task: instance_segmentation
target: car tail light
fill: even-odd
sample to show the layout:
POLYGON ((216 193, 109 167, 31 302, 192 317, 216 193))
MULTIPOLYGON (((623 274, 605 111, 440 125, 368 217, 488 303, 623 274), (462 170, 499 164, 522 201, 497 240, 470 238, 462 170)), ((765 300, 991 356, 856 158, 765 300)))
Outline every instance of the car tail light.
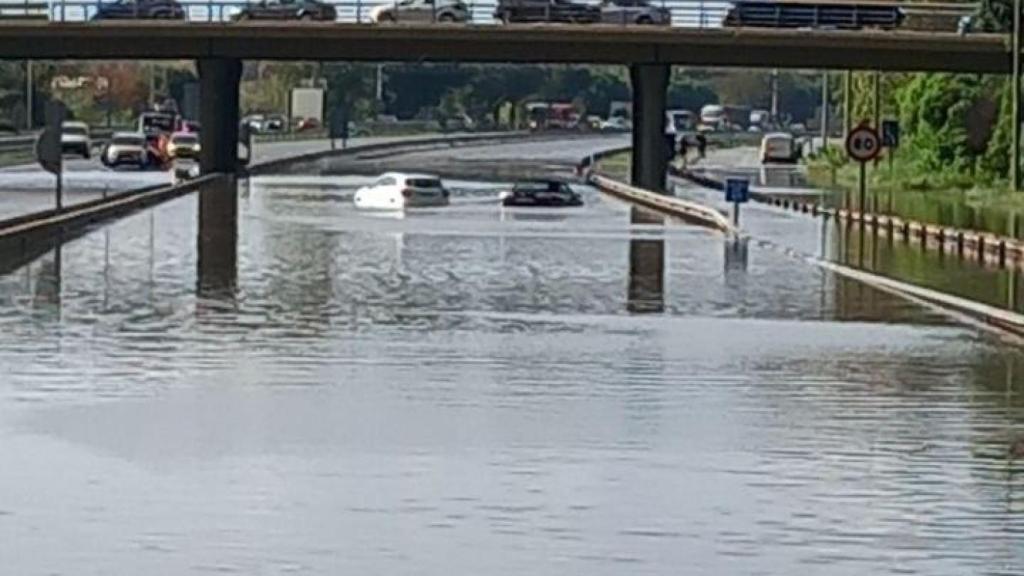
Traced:
POLYGON ((406 188, 402 190, 402 196, 405 198, 411 198, 413 195, 413 190, 408 188, 406 188))

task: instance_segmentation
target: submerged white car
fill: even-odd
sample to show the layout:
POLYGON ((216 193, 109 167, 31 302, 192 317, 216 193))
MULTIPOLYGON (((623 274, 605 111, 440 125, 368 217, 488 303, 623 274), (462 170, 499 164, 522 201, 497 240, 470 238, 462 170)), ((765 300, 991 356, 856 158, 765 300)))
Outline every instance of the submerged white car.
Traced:
POLYGON ((410 207, 429 207, 446 206, 449 202, 449 191, 445 189, 439 177, 431 175, 389 172, 383 174, 372 184, 360 188, 355 192, 354 202, 356 207, 365 209, 398 210, 410 207))

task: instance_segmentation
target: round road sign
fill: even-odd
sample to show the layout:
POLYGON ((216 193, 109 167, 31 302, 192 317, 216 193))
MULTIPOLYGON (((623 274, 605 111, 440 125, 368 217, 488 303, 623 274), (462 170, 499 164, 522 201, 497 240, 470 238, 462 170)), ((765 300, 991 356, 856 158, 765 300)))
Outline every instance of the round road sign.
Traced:
POLYGON ((861 125, 851 130, 846 140, 846 149, 849 156, 853 159, 860 162, 867 162, 872 160, 877 157, 880 152, 881 146, 881 141, 877 132, 869 126, 865 125, 861 125))

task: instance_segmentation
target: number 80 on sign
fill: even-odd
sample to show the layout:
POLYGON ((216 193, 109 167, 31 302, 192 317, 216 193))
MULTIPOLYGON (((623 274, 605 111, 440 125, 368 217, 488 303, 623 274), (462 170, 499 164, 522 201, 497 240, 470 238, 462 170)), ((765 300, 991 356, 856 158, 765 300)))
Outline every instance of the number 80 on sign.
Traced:
POLYGON ((846 147, 848 155, 853 159, 860 162, 867 162, 876 158, 880 152, 881 148, 881 140, 877 132, 873 128, 863 125, 855 128, 850 132, 846 140, 846 147))

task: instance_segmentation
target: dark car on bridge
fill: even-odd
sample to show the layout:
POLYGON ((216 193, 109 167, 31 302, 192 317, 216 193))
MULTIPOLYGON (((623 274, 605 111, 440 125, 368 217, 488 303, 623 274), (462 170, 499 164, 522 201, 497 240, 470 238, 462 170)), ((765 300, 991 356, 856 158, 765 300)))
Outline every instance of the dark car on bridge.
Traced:
POLYGON ((602 23, 629 25, 633 24, 644 25, 671 25, 671 11, 663 6, 652 6, 648 0, 604 0, 601 5, 602 23))
POLYGON ((313 21, 335 21, 337 17, 337 12, 334 6, 317 0, 263 0, 263 1, 245 6, 242 10, 232 16, 232 20, 290 20, 313 21))
POLYGON ((734 3, 724 18, 723 25, 729 27, 791 28, 810 29, 857 30, 868 28, 887 30, 898 28, 903 22, 905 15, 901 7, 891 4, 864 2, 821 2, 796 0, 781 2, 761 0, 741 0, 734 3))
POLYGON ((174 0, 118 0, 114 2, 99 4, 91 20, 120 20, 143 19, 176 20, 181 20, 185 18, 185 10, 182 5, 174 0))
POLYGON ((570 23, 595 23, 601 21, 601 7, 573 2, 569 0, 499 0, 495 13, 495 18, 505 23, 536 23, 547 22, 570 23))

